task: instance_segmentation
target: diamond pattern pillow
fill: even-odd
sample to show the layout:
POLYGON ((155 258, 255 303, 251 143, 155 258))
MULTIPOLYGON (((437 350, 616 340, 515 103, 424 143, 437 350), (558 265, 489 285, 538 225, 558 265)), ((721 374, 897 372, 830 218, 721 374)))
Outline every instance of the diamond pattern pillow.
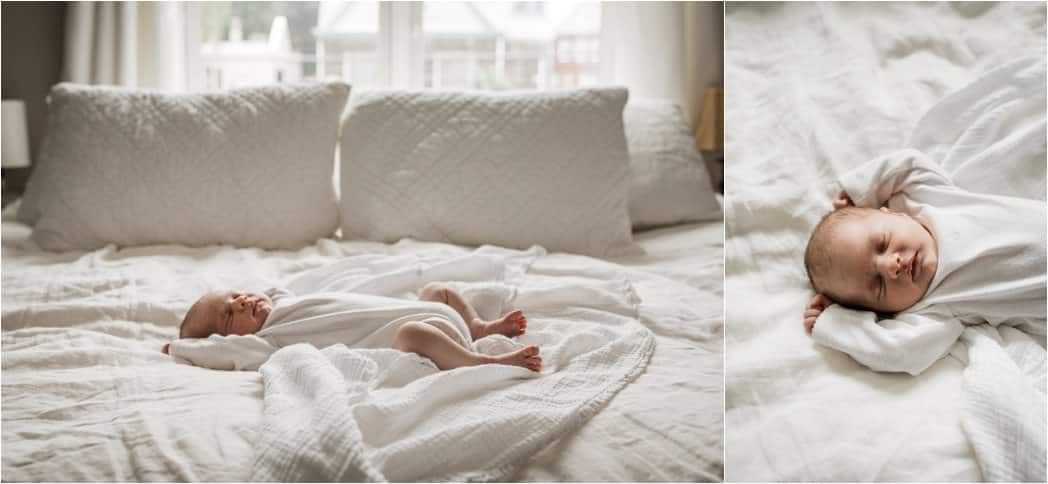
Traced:
POLYGON ((551 250, 607 257, 632 247, 627 201, 630 181, 629 157, 623 130, 622 111, 628 95, 624 87, 563 91, 499 94, 464 92, 438 92, 379 91, 356 94, 344 125, 341 143, 341 225, 344 237, 391 242, 405 237, 469 245, 491 244, 521 249, 537 243, 551 250))
POLYGON ((710 179, 683 111, 675 102, 664 100, 631 100, 624 110, 625 131, 631 157, 632 175, 629 204, 632 223, 636 229, 686 222, 722 219, 722 211, 714 193, 710 179))
POLYGON ((49 121, 37 168, 30 179, 19 219, 35 224, 33 238, 42 248, 53 250, 96 249, 112 243, 122 246, 157 244, 207 245, 220 244, 266 248, 295 248, 334 234, 339 218, 332 177, 340 117, 350 90, 344 82, 302 85, 278 85, 199 94, 171 94, 123 88, 58 84, 49 95, 49 121))

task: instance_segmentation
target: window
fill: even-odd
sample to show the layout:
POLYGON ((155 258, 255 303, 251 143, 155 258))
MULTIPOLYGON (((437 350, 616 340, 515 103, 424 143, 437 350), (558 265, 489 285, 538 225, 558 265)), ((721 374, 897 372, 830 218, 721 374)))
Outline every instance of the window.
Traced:
POLYGON ((221 89, 277 82, 293 82, 316 77, 315 43, 312 32, 317 23, 319 4, 307 2, 202 2, 197 5, 201 33, 199 59, 206 89, 221 89))
POLYGON ((393 87, 451 89, 538 89, 582 86, 596 84, 599 58, 600 2, 565 1, 547 2, 383 2, 364 0, 313 2, 205 2, 197 3, 201 34, 198 72, 206 88, 220 89, 277 82, 293 82, 309 79, 338 77, 358 87, 393 87))

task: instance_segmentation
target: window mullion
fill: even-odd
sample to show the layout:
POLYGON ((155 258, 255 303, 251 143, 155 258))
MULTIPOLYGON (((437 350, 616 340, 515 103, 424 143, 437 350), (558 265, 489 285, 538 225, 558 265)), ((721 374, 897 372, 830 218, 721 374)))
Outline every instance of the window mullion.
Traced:
POLYGON ((380 2, 379 21, 379 48, 385 84, 394 88, 421 88, 423 67, 423 36, 422 27, 423 3, 415 0, 410 2, 380 2))

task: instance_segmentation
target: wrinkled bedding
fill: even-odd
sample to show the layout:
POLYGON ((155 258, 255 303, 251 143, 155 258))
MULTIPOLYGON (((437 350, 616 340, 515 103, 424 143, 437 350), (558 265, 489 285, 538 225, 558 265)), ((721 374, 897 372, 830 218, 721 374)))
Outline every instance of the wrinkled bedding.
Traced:
MULTIPOLYGON (((258 289, 299 272, 356 254, 455 254, 465 250, 455 246, 406 240, 396 244, 324 240, 295 252, 217 247, 193 249, 177 246, 155 246, 117 250, 113 247, 91 252, 48 253, 38 250, 27 238, 30 228, 5 217, 3 225, 2 341, 3 473, 5 480, 143 481, 147 480, 232 481, 249 480, 263 411, 263 379, 258 372, 222 372, 176 364, 158 349, 173 336, 184 309, 203 291, 224 287, 258 289)), ((601 272, 628 279, 641 299, 638 320, 655 334, 655 350, 645 370, 587 422, 533 456, 510 480, 709 481, 722 477, 722 223, 680 225, 637 234, 645 253, 606 261, 554 253, 537 259, 522 284, 569 282, 583 272, 601 272)))
MULTIPOLYGON (((543 250, 515 251, 488 245, 456 257, 378 256, 351 257, 295 278, 287 287, 296 293, 336 292, 386 297, 384 305, 410 297, 431 281, 448 280, 487 320, 516 307, 528 315, 528 332, 511 340, 493 335, 468 343, 479 352, 495 355, 532 344, 542 348, 542 372, 511 365, 480 365, 444 371, 416 355, 372 344, 337 344, 320 349, 308 344, 294 344, 277 349, 260 368, 264 391, 264 413, 250 481, 259 482, 336 482, 503 481, 535 452, 584 423, 645 369, 654 349, 654 334, 637 321, 638 298, 627 279, 615 277, 615 267, 594 267, 588 271, 577 271, 571 279, 544 277, 527 285, 519 284, 524 273, 546 276, 528 268, 543 250)), ((391 330, 399 323, 373 318, 339 321, 340 338, 372 338, 391 330)), ((463 322, 461 333, 466 338, 470 331, 463 322)))
MULTIPOLYGON (((908 146, 915 131, 954 173, 979 183, 970 173, 988 173, 985 156, 981 167, 949 162, 949 146, 963 146, 964 139, 928 139, 928 133, 948 129, 963 132, 942 120, 920 124, 926 113, 951 94, 1021 54, 1043 52, 1045 45, 1045 12, 1042 4, 802 4, 780 5, 728 4, 725 18, 726 100, 726 187, 729 194, 725 205, 726 233, 726 406, 725 479, 733 481, 978 481, 984 478, 962 423, 963 361, 945 357, 919 376, 874 373, 842 354, 816 345, 804 334, 801 313, 811 293, 801 258, 812 226, 831 208, 831 181, 843 172, 878 155, 908 146)), ((1008 178, 1028 175, 1028 167, 1004 166, 1008 178)), ((1044 183, 1013 184, 1043 193, 1044 183)))

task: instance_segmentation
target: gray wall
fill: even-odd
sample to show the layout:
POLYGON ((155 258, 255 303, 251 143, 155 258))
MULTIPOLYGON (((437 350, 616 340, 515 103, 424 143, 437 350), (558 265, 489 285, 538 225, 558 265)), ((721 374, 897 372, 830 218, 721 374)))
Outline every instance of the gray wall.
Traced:
MULTIPOLYGON (((47 113, 45 99, 50 87, 60 81, 62 60, 64 23, 66 8, 65 2, 3 2, 0 6, 2 10, 2 40, 2 75, 0 90, 4 99, 22 99, 26 105, 31 151, 34 162, 44 132, 47 113)), ((32 167, 23 169, 4 169, 5 199, 12 193, 21 193, 32 167)))

